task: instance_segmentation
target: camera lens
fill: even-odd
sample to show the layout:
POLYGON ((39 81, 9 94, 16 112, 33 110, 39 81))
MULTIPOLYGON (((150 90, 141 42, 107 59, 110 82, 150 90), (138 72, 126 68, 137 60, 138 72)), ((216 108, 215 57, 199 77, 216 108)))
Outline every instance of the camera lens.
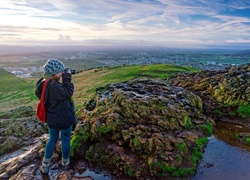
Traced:
MULTIPOLYGON (((76 70, 74 70, 70 69, 70 72, 71 70, 71 74, 76 74, 76 70)), ((67 72, 69 69, 69 68, 65 68, 64 73, 68 73, 67 72)))

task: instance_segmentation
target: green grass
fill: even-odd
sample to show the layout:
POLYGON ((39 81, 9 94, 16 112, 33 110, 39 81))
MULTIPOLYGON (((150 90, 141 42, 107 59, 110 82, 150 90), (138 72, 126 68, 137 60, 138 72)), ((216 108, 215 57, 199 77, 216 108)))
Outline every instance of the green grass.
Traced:
MULTIPOLYGON (((75 86, 74 96, 73 97, 75 101, 77 108, 85 102, 89 100, 96 92, 96 88, 104 86, 108 84, 113 83, 121 82, 135 78, 152 78, 165 79, 172 75, 176 73, 183 72, 194 72, 199 71, 198 69, 173 65, 159 64, 153 65, 137 65, 125 66, 105 67, 97 69, 93 69, 84 71, 73 76, 73 82, 75 86)), ((35 84, 39 78, 27 79, 19 78, 7 72, 3 69, 0 69, 0 111, 3 111, 12 109, 22 105, 29 105, 35 109, 38 102, 38 98, 34 95, 35 84)))
POLYGON ((173 65, 161 64, 157 64, 153 65, 131 65, 125 66, 105 67, 97 69, 87 70, 73 76, 73 81, 75 85, 74 99, 76 104, 78 108, 85 102, 92 98, 96 92, 96 88, 104 86, 108 84, 126 81, 135 78, 150 78, 165 79, 172 75, 176 73, 187 72, 195 72, 199 71, 198 69, 173 65))
POLYGON ((197 71, 196 69, 187 67, 183 67, 174 65, 156 64, 157 65, 148 65, 142 66, 144 65, 131 66, 127 66, 111 67, 110 70, 115 70, 115 73, 109 74, 102 78, 102 80, 107 81, 114 80, 114 79, 119 82, 127 80, 135 77, 148 78, 152 78, 165 79, 169 77, 170 75, 182 72, 193 71, 197 71))
POLYGON ((0 111, 3 111, 7 109, 11 109, 18 106, 25 105, 31 105, 32 103, 33 102, 38 100, 34 92, 35 85, 35 81, 31 79, 27 79, 19 78, 7 72, 3 69, 0 69, 0 111))

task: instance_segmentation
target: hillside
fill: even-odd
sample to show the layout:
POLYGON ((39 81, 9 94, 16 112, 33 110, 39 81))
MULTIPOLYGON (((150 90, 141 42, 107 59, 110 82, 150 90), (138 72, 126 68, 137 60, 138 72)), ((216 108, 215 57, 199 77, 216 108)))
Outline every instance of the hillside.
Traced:
POLYGON ((33 107, 34 107, 37 102, 37 98, 34 93, 35 80, 31 79, 24 79, 16 77, 3 69, 0 68, 0 112, 4 112, 22 105, 29 105, 33 107))
MULTIPOLYGON (((75 86, 75 91, 73 97, 77 106, 80 106, 86 101, 94 95, 96 88, 108 84, 122 81, 137 77, 148 77, 164 79, 175 73, 181 72, 185 72, 198 71, 194 68, 184 67, 180 67, 173 65, 148 65, 146 66, 128 66, 106 67, 101 68, 97 69, 90 69, 77 74, 73 75, 73 82, 75 86)), ((35 109, 38 102, 38 100, 34 93, 35 84, 38 78, 18 78, 11 74, 0 68, 0 112, 7 111, 23 105, 30 106, 35 109)))

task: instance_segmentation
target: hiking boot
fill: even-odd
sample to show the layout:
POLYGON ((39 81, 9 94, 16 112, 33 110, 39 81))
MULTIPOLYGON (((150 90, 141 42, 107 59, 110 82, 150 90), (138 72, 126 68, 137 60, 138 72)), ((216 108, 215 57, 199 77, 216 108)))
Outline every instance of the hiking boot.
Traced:
POLYGON ((40 168, 41 173, 44 174, 48 174, 49 172, 49 167, 50 163, 45 163, 43 162, 40 168))
POLYGON ((40 168, 41 173, 46 174, 48 174, 49 173, 50 159, 43 159, 42 164, 40 168))
POLYGON ((62 162, 62 170, 68 170, 69 168, 70 162, 68 158, 67 160, 63 159, 62 162))

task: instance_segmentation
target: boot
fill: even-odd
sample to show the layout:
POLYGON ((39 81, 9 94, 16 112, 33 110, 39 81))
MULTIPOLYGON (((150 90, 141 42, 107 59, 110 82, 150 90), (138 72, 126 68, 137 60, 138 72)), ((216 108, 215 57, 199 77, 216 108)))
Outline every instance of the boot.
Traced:
POLYGON ((40 168, 41 173, 44 174, 48 174, 49 173, 50 159, 46 159, 44 158, 42 162, 42 164, 40 168))
POLYGON ((68 159, 62 159, 62 169, 64 170, 68 170, 69 168, 70 160, 68 159))

